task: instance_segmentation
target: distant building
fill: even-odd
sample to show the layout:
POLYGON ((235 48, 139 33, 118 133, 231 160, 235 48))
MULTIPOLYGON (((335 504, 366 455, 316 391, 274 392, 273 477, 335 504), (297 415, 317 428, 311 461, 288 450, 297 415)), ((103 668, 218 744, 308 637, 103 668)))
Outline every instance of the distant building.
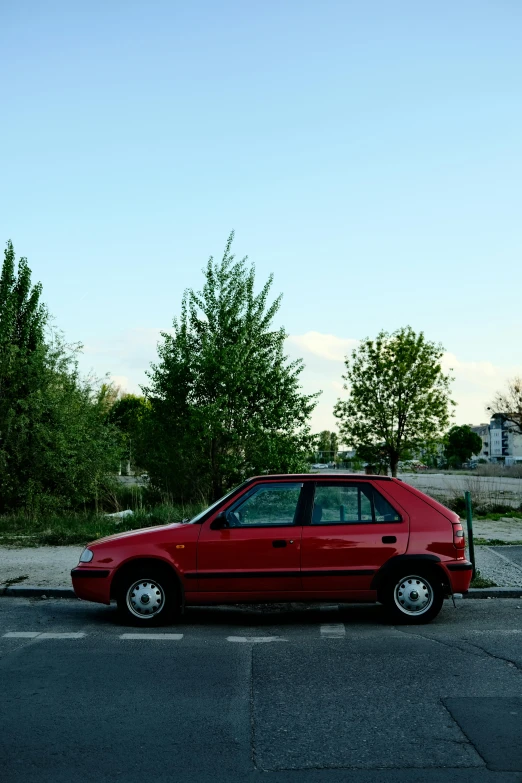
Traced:
POLYGON ((501 414, 495 414, 488 424, 484 423, 471 427, 472 431, 480 436, 482 443, 482 447, 479 453, 474 455, 474 459, 484 459, 489 462, 511 464, 522 462, 522 434, 514 431, 514 426, 501 414))

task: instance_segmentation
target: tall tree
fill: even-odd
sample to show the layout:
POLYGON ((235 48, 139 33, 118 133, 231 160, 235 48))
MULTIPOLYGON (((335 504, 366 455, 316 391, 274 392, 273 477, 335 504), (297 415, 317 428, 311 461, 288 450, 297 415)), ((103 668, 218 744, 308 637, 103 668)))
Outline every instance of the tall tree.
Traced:
POLYGON ((162 333, 163 342, 158 345, 159 362, 151 367, 149 386, 143 388, 151 406, 147 420, 148 442, 148 468, 152 480, 176 497, 217 499, 228 488, 251 474, 273 471, 285 472, 304 469, 310 442, 308 419, 316 404, 316 395, 302 395, 299 379, 303 366, 301 360, 289 362, 284 352, 285 330, 272 325, 280 305, 281 296, 269 303, 272 275, 259 292, 255 293, 255 268, 247 265, 247 257, 237 262, 231 251, 233 232, 228 239, 221 263, 210 258, 204 271, 204 285, 201 291, 188 290, 183 297, 180 318, 173 321, 173 334, 162 333))
POLYGON ((513 432, 522 433, 522 377, 516 377, 508 382, 506 390, 498 393, 488 409, 493 414, 501 414, 513 432))
POLYGON ((89 381, 80 379, 76 359, 79 346, 67 347, 59 336, 48 328, 48 313, 41 301, 41 285, 31 285, 31 274, 25 257, 19 260, 17 269, 12 243, 8 241, 0 278, 0 512, 24 509, 31 512, 75 506, 96 500, 101 484, 114 466, 119 447, 114 430, 103 423, 104 409, 99 392, 89 381))
POLYGON ((449 423, 452 401, 449 396, 450 376, 444 374, 440 363, 443 353, 443 347, 426 340, 423 333, 416 334, 409 326, 391 334, 381 331, 375 340, 365 338, 346 360, 345 388, 349 391, 349 400, 338 400, 333 412, 340 421, 341 439, 359 451, 361 447, 378 446, 385 450, 392 475, 396 476, 398 463, 405 449, 412 449, 436 438, 449 423))
POLYGON ((469 461, 472 455, 480 453, 482 446, 482 438, 472 431, 470 425, 465 425, 459 426, 455 425, 450 429, 445 438, 444 443, 444 449, 446 457, 449 462, 454 462, 458 464, 469 461))

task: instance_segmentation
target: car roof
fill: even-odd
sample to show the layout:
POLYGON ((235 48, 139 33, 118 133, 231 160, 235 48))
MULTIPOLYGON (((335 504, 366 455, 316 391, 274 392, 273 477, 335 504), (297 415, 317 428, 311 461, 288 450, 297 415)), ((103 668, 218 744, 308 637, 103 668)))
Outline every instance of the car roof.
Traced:
POLYGON ((389 476, 369 474, 351 473, 340 473, 336 471, 325 473, 276 474, 267 474, 250 477, 247 481, 269 480, 304 481, 315 481, 319 478, 323 478, 339 480, 369 480, 390 481, 394 480, 389 476))

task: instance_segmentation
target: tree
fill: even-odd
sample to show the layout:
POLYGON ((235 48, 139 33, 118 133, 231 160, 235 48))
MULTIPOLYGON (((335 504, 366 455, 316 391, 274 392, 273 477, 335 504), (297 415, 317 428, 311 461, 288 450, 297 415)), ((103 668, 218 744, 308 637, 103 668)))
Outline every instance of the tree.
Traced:
POLYGON ((96 502, 100 487, 113 467, 119 447, 115 431, 104 424, 104 395, 91 380, 80 378, 76 358, 80 346, 67 346, 59 335, 50 328, 47 310, 41 302, 41 284, 31 286, 31 274, 25 257, 20 259, 16 268, 13 245, 8 241, 0 281, 0 512, 22 509, 32 513, 50 509, 70 508, 89 502, 96 502))
POLYGON ((124 394, 112 404, 107 415, 107 421, 117 427, 121 434, 122 446, 124 458, 127 463, 127 473, 131 465, 142 467, 146 461, 146 457, 142 452, 141 448, 143 436, 143 426, 148 412, 149 404, 145 397, 132 394, 124 394))
POLYGON ((516 377, 508 382, 506 391, 498 393, 488 409, 492 412, 492 415, 498 414, 502 415, 505 421, 509 424, 509 428, 514 432, 522 434, 522 377, 516 377))
POLYGON ((337 433, 325 430, 316 435, 316 449, 315 447, 316 458, 324 462, 329 462, 333 461, 337 458, 338 444, 337 433))
POLYGON ((221 263, 210 258, 204 271, 204 285, 201 291, 187 290, 183 298, 180 318, 173 321, 173 334, 164 333, 158 347, 159 359, 148 374, 150 385, 142 388, 151 406, 146 420, 147 442, 147 466, 152 481, 176 498, 185 500, 216 499, 227 489, 251 474, 267 472, 286 472, 305 469, 311 439, 307 420, 316 404, 316 395, 301 394, 299 377, 304 365, 301 360, 289 362, 284 352, 285 331, 271 324, 280 306, 281 296, 269 305, 268 300, 273 278, 269 278, 259 293, 255 293, 255 268, 247 265, 247 257, 237 262, 231 252, 233 233, 229 236, 221 263))
POLYGON ((370 466, 372 472, 379 474, 387 474, 388 460, 388 454, 386 448, 381 444, 364 445, 362 443, 357 449, 356 455, 358 459, 370 466))
POLYGON ((442 346, 426 340, 423 333, 415 334, 411 327, 405 327, 391 334, 381 331, 375 340, 365 338, 346 360, 345 388, 349 391, 349 400, 338 400, 333 412, 340 421, 340 434, 343 441, 350 444, 360 453, 361 447, 381 447, 385 450, 392 475, 396 476, 398 463, 405 449, 414 449, 436 438, 449 423, 451 402, 449 395, 450 376, 443 373, 440 362, 443 352, 442 346))
POLYGON ((469 461, 472 455, 480 453, 482 446, 482 439, 476 433, 472 432, 470 425, 455 426, 448 431, 444 443, 444 447, 445 455, 449 463, 458 464, 469 461))

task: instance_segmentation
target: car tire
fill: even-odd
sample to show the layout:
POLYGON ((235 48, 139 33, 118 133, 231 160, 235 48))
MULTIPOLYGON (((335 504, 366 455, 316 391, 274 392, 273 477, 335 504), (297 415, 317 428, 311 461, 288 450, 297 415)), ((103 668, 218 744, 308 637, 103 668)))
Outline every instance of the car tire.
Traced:
POLYGON ((442 607, 444 599, 444 591, 442 582, 434 570, 424 571, 413 566, 407 571, 396 573, 389 579, 383 592, 383 601, 387 611, 388 619, 395 624, 408 624, 417 625, 429 623, 438 615, 442 607))
POLYGON ((173 622, 180 616, 180 606, 179 593, 174 576, 165 568, 143 566, 127 572, 120 578, 116 598, 121 619, 125 624, 140 627, 155 627, 173 622))

